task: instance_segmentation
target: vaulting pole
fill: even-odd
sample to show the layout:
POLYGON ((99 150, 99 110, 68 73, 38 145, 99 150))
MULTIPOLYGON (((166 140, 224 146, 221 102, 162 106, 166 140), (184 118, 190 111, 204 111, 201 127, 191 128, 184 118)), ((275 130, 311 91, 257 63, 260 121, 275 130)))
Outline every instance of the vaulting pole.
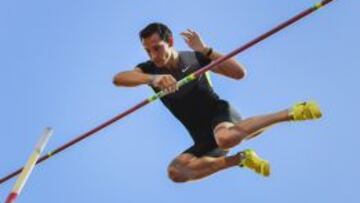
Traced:
POLYGON ((50 128, 46 128, 43 134, 40 138, 33 152, 29 158, 19 177, 16 182, 11 192, 7 198, 5 203, 14 203, 16 199, 20 194, 28 179, 37 161, 40 156, 41 153, 45 147, 47 143, 53 132, 54 131, 50 128))
MULTIPOLYGON (((237 49, 222 57, 214 61, 208 65, 189 75, 181 80, 177 82, 177 86, 180 87, 194 80, 201 75, 228 59, 244 51, 274 34, 294 23, 324 6, 334 0, 323 0, 313 6, 274 28, 251 41, 237 49)), ((39 159, 37 163, 40 163, 46 160, 52 156, 58 153, 75 144, 99 131, 126 116, 148 104, 156 100, 165 96, 167 94, 163 91, 162 91, 146 99, 129 109, 124 112, 119 114, 111 119, 91 130, 77 137, 69 142, 50 152, 39 159)), ((8 180, 17 175, 21 172, 22 168, 21 168, 0 179, 0 184, 8 180)))

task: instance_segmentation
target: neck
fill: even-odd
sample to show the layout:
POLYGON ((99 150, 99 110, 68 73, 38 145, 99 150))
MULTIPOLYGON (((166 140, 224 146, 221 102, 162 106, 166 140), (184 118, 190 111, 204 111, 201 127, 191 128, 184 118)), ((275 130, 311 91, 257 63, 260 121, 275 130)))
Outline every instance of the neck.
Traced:
POLYGON ((172 49, 170 58, 168 63, 167 66, 169 69, 173 69, 177 67, 179 62, 179 53, 174 49, 172 49))

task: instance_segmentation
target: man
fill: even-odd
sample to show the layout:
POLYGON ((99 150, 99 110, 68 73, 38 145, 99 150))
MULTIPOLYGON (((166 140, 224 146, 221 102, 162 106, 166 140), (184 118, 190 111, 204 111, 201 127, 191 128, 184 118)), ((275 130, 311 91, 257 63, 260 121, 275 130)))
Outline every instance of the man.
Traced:
MULTIPOLYGON (((204 43, 197 32, 189 29, 181 33, 185 41, 193 51, 185 51, 179 52, 175 50, 172 32, 166 25, 159 23, 151 23, 140 31, 139 35, 143 46, 151 59, 139 64, 132 70, 118 73, 114 78, 114 85, 130 87, 145 84, 150 86, 156 91, 164 91, 169 93, 160 100, 186 128, 194 141, 194 145, 189 148, 175 158, 168 167, 168 175, 175 182, 184 182, 203 178, 221 170, 235 166, 239 166, 248 168, 263 176, 270 176, 270 166, 268 161, 261 159, 253 150, 249 149, 230 156, 226 156, 229 149, 240 144, 243 140, 252 138, 262 132, 265 128, 277 123, 288 121, 296 121, 321 118, 320 108, 314 102, 306 102, 295 105, 291 108, 267 115, 257 116, 242 120, 236 111, 231 107, 227 101, 221 99, 213 90, 206 74, 178 89, 176 82, 191 73, 223 56, 204 43)), ((213 68, 212 72, 237 80, 243 79, 246 74, 245 67, 232 58, 213 68)))

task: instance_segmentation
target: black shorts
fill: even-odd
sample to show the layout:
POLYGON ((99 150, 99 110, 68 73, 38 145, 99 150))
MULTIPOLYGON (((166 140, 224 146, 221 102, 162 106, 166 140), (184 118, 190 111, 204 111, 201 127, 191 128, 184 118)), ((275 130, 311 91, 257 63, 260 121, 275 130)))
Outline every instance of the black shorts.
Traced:
POLYGON ((192 154, 197 157, 208 156, 217 157, 226 155, 228 151, 219 148, 216 142, 213 130, 219 123, 224 122, 230 122, 235 123, 240 121, 241 117, 235 109, 231 107, 227 101, 223 100, 219 100, 217 104, 215 109, 208 120, 201 125, 197 126, 193 128, 188 128, 188 130, 195 143, 194 145, 184 151, 183 153, 188 153, 192 154))

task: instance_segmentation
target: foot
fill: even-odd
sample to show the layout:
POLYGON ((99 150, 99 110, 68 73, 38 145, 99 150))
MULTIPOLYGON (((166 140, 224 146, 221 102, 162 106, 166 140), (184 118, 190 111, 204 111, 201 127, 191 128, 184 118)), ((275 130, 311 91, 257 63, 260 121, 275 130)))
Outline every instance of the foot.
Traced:
POLYGON ((248 168, 261 175, 267 177, 270 175, 270 166, 269 162, 261 158, 256 154, 254 150, 248 149, 247 150, 240 152, 239 155, 241 156, 241 160, 239 164, 240 167, 244 167, 248 168))
POLYGON ((319 107, 316 102, 312 101, 308 102, 299 103, 294 105, 293 105, 291 109, 289 111, 289 115, 290 115, 292 120, 295 121, 299 121, 316 119, 320 118, 322 115, 321 111, 319 107))

